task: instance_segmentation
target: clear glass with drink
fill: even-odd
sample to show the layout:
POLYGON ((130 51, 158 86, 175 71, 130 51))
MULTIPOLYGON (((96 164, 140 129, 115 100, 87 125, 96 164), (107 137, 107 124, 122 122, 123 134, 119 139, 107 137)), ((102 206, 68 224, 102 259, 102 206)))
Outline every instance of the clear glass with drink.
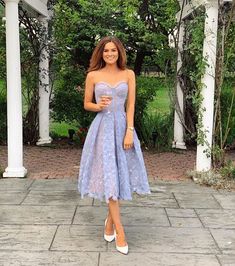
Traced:
POLYGON ((107 109, 107 113, 110 113, 109 106, 110 105, 113 98, 112 93, 112 91, 108 90, 106 91, 105 92, 105 93, 100 96, 104 101, 107 105, 108 106, 104 109, 107 109))

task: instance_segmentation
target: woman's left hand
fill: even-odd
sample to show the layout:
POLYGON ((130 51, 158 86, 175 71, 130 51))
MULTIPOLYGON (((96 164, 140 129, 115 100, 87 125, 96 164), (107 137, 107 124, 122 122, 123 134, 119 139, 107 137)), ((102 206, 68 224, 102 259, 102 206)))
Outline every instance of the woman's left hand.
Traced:
POLYGON ((126 136, 125 134, 124 141, 124 148, 125 150, 130 149, 133 147, 133 131, 127 129, 126 136))

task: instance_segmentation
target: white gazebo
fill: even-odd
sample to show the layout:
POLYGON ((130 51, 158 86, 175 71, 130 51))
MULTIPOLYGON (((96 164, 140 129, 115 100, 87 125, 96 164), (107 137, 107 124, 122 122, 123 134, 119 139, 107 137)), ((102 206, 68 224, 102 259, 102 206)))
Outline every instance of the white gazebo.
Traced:
MULTIPOLYGON (((3 175, 5 177, 24 177, 27 171, 23 165, 22 113, 21 80, 20 57, 19 29, 18 14, 18 10, 19 0, 5 0, 6 32, 7 64, 7 104, 8 108, 7 112, 8 124, 8 165, 3 175)), ((205 154, 204 150, 210 148, 212 144, 212 133, 214 106, 214 98, 215 78, 216 56, 219 0, 178 0, 182 9, 178 14, 178 19, 181 18, 182 22, 180 26, 179 37, 178 62, 177 67, 179 71, 182 64, 181 55, 183 47, 184 29, 184 22, 193 11, 200 6, 205 6, 206 13, 205 24, 205 37, 203 50, 203 54, 208 63, 205 73, 202 79, 204 86, 202 92, 203 100, 201 108, 205 110, 203 113, 203 129, 206 133, 206 141, 210 147, 198 144, 197 149, 196 171, 208 171, 211 167, 211 157, 205 154)), ((49 136, 49 97, 50 93, 49 86, 49 62, 47 49, 43 48, 41 52, 39 80, 40 78, 39 89, 39 136, 38 145, 52 142, 49 136)), ((175 111, 174 126, 174 136, 173 147, 181 149, 186 149, 184 138, 184 130, 183 123, 181 122, 179 113, 183 114, 184 106, 183 94, 179 84, 177 86, 178 106, 181 112, 175 111)), ((40 20, 45 28, 45 34, 47 30, 49 14, 47 7, 47 0, 24 0, 19 2, 26 9, 36 18, 40 20)), ((221 4, 225 2, 230 2, 233 0, 220 0, 221 4)))
MULTIPOLYGON (((6 45, 7 67, 7 113, 8 135, 8 165, 3 174, 4 177, 23 177, 26 175, 27 171, 23 165, 23 141, 22 118, 22 102, 21 79, 20 49, 19 32, 18 9, 19 2, 29 12, 42 23, 46 30, 47 28, 49 15, 47 7, 47 0, 25 0, 20 2, 19 0, 4 0, 5 4, 6 30, 6 45)), ((49 74, 48 76, 49 68, 49 62, 47 49, 43 48, 41 51, 39 70, 39 130, 39 137, 38 144, 43 144, 52 142, 49 136, 49 74)))
MULTIPOLYGON (((201 108, 202 112, 202 122, 203 126, 200 130, 205 133, 205 145, 197 144, 196 169, 198 171, 207 171, 211 169, 211 154, 208 154, 208 149, 211 150, 212 144, 212 135, 214 116, 214 103, 215 81, 216 58, 217 48, 218 13, 219 9, 219 4, 224 4, 224 2, 232 2, 232 0, 178 0, 182 10, 177 14, 177 18, 180 23, 179 33, 178 50, 177 71, 180 71, 182 64, 181 56, 183 52, 183 44, 185 29, 184 22, 192 12, 200 6, 204 6, 206 14, 205 19, 205 25, 204 30, 205 36, 203 48, 203 56, 207 63, 204 75, 202 78, 202 84, 204 84, 202 91, 202 97, 203 99, 201 108)), ((184 114, 184 105, 183 92, 178 81, 177 88, 177 97, 178 101, 174 119, 174 135, 173 148, 186 149, 184 138, 184 129, 182 121, 184 114), (180 111, 177 110, 178 107, 180 111)))

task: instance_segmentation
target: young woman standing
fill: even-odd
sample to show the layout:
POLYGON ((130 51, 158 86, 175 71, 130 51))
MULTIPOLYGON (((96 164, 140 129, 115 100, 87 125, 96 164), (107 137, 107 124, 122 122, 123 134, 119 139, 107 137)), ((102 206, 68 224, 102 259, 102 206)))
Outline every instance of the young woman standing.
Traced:
POLYGON ((105 220, 104 239, 109 242, 115 239, 116 243, 116 249, 123 254, 128 254, 128 246, 120 216, 120 211, 119 200, 132 200, 132 191, 141 194, 149 194, 150 192, 146 171, 139 140, 134 128, 135 93, 136 93, 135 75, 133 71, 126 68, 126 55, 124 47, 118 38, 114 37, 104 37, 95 48, 90 61, 85 87, 84 108, 89 111, 98 112, 90 127, 84 145, 80 165, 78 188, 82 198, 86 195, 102 200, 104 197, 109 209, 107 217, 105 220))

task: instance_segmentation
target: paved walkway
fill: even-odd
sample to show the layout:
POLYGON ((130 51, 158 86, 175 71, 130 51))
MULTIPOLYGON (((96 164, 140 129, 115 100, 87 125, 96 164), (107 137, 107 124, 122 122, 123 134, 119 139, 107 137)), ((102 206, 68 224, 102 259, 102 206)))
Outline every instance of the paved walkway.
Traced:
POLYGON ((235 265, 235 192, 219 191, 206 187, 202 187, 189 180, 183 181, 157 181, 151 182, 152 194, 147 197, 135 196, 133 201, 122 202, 121 212, 130 252, 127 256, 118 253, 115 249, 115 243, 106 243, 103 239, 103 225, 107 210, 106 204, 90 198, 81 199, 76 190, 77 181, 72 179, 19 179, 9 178, 0 180, 0 266, 37 266, 41 265, 52 266, 136 266, 222 266, 235 265))

